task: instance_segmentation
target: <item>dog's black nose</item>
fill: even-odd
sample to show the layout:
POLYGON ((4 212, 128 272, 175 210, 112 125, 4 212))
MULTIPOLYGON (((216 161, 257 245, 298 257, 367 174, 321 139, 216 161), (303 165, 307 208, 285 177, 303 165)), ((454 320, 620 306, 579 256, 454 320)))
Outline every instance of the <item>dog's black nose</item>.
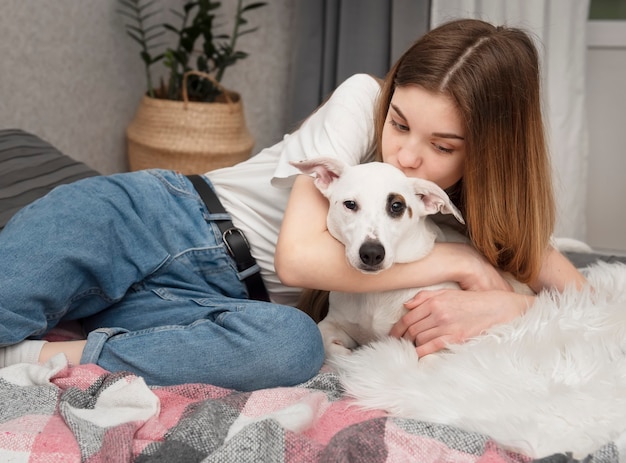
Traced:
POLYGON ((359 255, 361 260, 365 265, 370 266, 375 266, 380 264, 383 260, 385 256, 385 249, 379 242, 369 241, 362 244, 359 250, 359 255))

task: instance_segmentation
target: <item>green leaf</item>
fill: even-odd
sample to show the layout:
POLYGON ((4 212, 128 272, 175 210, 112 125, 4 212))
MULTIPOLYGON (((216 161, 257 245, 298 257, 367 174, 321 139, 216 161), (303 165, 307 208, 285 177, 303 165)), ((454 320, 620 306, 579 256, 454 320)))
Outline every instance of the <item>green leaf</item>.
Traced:
POLYGON ((164 35, 165 31, 163 30, 164 26, 163 24, 154 24, 154 25, 147 27, 144 29, 144 33, 146 33, 146 34, 156 29, 159 29, 164 35))
POLYGON ((165 54, 159 54, 152 58, 149 64, 153 64, 163 59, 164 55, 165 54))
POLYGON ((143 51, 139 53, 142 59, 146 65, 150 65, 152 63, 152 59, 149 53, 143 51))
POLYGON ((143 46, 143 39, 134 35, 130 32, 127 32, 128 35, 141 46, 143 46))
POLYGON ((188 14, 191 10, 197 6, 198 6, 199 2, 187 2, 184 6, 184 12, 188 14))
POLYGON ((258 27, 257 27, 250 29, 239 32, 239 36, 245 35, 256 31, 258 30, 258 27))
POLYGON ((170 8, 170 12, 176 16, 180 19, 183 20, 185 17, 185 15, 175 10, 171 9, 170 8))
MULTIPOLYGON (((158 43, 149 45, 147 48, 147 50, 153 50, 157 48, 161 48, 165 46, 166 44, 162 42, 160 42, 158 43)), ((162 53, 160 56, 162 57, 162 53)))
POLYGON ((140 12, 150 7, 158 2, 160 0, 153 0, 149 1, 145 4, 141 6, 139 6, 139 10, 140 12))
POLYGON ((141 19, 144 23, 145 22, 152 17, 153 17, 159 14, 161 12, 159 11, 153 11, 155 12, 148 13, 142 16, 141 19))
POLYGON ((197 69, 200 71, 205 72, 209 72, 209 65, 208 61, 205 56, 200 55, 197 59, 197 69))
POLYGON ((165 31, 160 31, 150 35, 146 35, 145 38, 146 43, 148 43, 159 37, 163 36, 165 33, 165 31))
POLYGON ((143 31, 140 27, 129 25, 128 26, 127 24, 126 29, 129 34, 132 32, 137 33, 138 36, 142 36, 143 35, 143 31))
POLYGON ((133 2, 125 0, 118 0, 121 5, 124 6, 130 10, 137 13, 139 10, 138 5, 137 7, 136 2, 133 2))
POLYGON ((179 34, 179 30, 169 24, 163 24, 162 26, 166 29, 171 31, 177 34, 179 34))
POLYGON ((254 3, 244 6, 241 11, 243 12, 262 7, 268 4, 265 2, 257 2, 255 3, 254 3))

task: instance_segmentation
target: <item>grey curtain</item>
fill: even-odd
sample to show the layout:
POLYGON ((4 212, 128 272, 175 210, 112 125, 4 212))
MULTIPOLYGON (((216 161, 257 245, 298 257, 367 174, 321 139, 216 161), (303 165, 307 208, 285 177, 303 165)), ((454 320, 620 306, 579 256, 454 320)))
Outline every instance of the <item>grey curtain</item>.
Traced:
POLYGON ((295 9, 295 32, 292 61, 293 65, 290 105, 290 122, 293 127, 307 116, 344 80, 352 74, 363 72, 383 77, 393 63, 409 45, 429 29, 430 0, 307 0, 297 2, 295 9))

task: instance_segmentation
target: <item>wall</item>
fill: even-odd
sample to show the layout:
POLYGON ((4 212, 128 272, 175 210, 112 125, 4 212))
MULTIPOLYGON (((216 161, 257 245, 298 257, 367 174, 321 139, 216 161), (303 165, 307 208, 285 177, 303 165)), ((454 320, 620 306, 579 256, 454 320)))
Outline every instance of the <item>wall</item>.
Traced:
MULTIPOLYGON (((3 0, 0 21, 0 101, 0 127, 28 130, 47 140, 67 154, 104 173, 122 172, 127 168, 124 132, 145 89, 143 69, 136 44, 125 34, 122 19, 116 11, 118 4, 116 0, 55 0, 51 2, 36 0, 3 0)), ((290 49, 292 2, 288 0, 270 0, 267 6, 257 10, 248 19, 260 27, 258 31, 241 39, 241 48, 251 55, 226 73, 223 84, 242 93, 248 125, 257 142, 257 148, 269 145, 281 137, 285 130, 286 98, 289 75, 289 60, 285 59, 290 49)), ((223 0, 224 18, 231 18, 235 5, 233 0, 223 0)), ((181 0, 163 0, 164 9, 177 8, 181 0)), ((230 31, 230 21, 225 19, 220 22, 230 31)))

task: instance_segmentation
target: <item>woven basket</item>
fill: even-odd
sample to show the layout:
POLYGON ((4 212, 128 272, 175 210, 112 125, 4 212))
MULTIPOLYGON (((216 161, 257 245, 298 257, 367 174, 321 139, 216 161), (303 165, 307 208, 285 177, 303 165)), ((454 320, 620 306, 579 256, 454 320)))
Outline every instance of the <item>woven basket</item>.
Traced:
POLYGON ((224 89, 209 75, 194 70, 185 74, 183 81, 183 101, 160 99, 143 96, 135 117, 126 130, 129 166, 131 171, 152 168, 176 170, 184 174, 202 173, 222 167, 230 166, 249 158, 255 142, 246 126, 242 104, 239 94, 224 89), (186 90, 186 77, 191 74, 195 74, 212 80, 223 92, 227 101, 211 103, 201 102, 189 102, 186 90))

